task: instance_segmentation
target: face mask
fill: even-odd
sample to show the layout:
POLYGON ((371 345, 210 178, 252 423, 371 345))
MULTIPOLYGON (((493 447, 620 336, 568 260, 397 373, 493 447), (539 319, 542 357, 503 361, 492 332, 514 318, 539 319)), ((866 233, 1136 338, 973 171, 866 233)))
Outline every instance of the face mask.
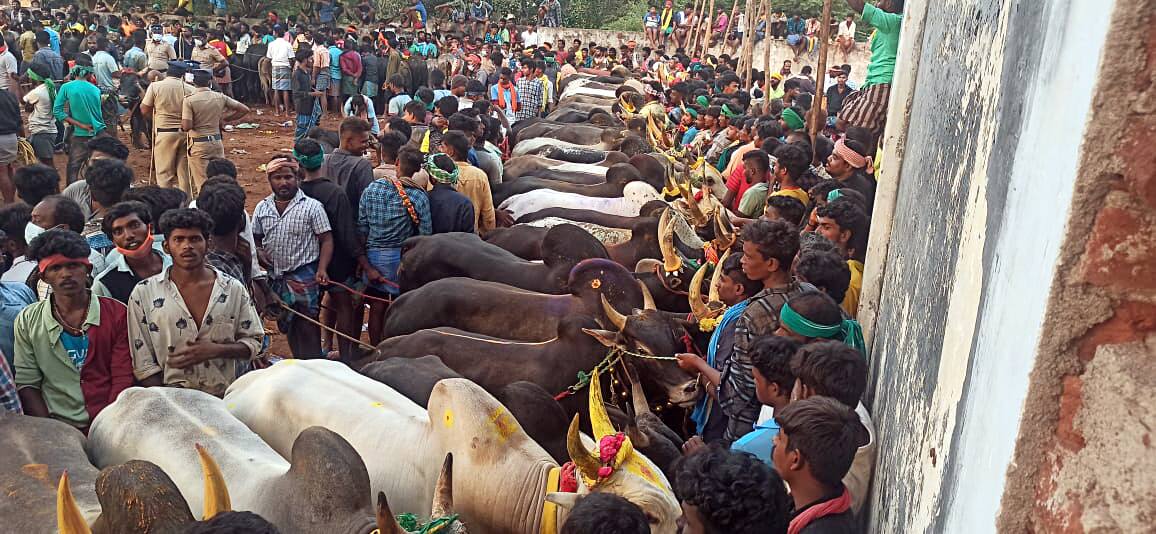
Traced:
POLYGON ((34 238, 42 234, 48 230, 40 227, 30 222, 26 224, 25 231, 25 243, 31 243, 34 238))
POLYGON ((147 230, 148 234, 144 240, 136 249, 130 250, 117 246, 116 249, 118 251, 124 256, 128 258, 139 259, 147 256, 152 253, 154 242, 151 226, 149 226, 147 230))
POLYGON ((204 41, 200 39, 194 39, 194 45, 198 47, 200 47, 204 45, 204 41))
POLYGON ((162 35, 160 34, 153 34, 151 39, 155 42, 160 42, 162 39, 162 35))

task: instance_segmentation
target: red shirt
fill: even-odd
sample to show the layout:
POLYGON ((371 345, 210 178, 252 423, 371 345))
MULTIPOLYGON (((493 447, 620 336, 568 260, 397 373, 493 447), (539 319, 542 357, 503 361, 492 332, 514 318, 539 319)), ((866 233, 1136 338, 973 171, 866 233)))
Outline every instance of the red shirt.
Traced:
POLYGON ((88 352, 87 359, 81 370, 81 389, 85 402, 85 408, 91 420, 102 410, 114 401, 121 391, 133 385, 133 363, 129 347, 127 323, 127 307, 122 303, 110 297, 99 297, 100 324, 88 328, 88 352))
POLYGON ((742 198, 746 192, 753 184, 747 182, 745 175, 745 168, 742 162, 738 161, 729 177, 727 177, 726 184, 727 189, 736 193, 730 206, 726 206, 733 211, 737 211, 742 198))

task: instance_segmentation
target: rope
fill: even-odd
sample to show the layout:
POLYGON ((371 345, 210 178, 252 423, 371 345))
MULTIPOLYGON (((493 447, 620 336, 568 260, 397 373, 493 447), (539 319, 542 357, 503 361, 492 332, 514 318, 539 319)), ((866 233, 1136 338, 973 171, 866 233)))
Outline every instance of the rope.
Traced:
POLYGON ((330 279, 330 284, 337 286, 346 290, 365 299, 375 300, 389 304, 393 302, 391 298, 376 297, 354 289, 346 285, 330 279))
POLYGON ((18 145, 17 160, 24 166, 28 166, 39 162, 39 161, 31 144, 26 138, 20 138, 18 145))
POLYGON ((590 372, 580 371, 577 375, 577 382, 566 388, 561 392, 554 396, 555 401, 559 401, 580 391, 584 388, 588 386, 593 375, 603 373, 621 361, 621 356, 626 355, 643 359, 666 361, 677 361, 677 358, 672 356, 656 356, 633 352, 619 347, 613 347, 608 351, 607 356, 594 367, 590 372))
POLYGON ((329 327, 298 311, 283 302, 277 302, 281 307, 291 313, 317 326, 322 329, 338 336, 346 340, 354 343, 365 349, 373 351, 377 348, 365 343, 360 340, 353 338, 341 332, 329 327))

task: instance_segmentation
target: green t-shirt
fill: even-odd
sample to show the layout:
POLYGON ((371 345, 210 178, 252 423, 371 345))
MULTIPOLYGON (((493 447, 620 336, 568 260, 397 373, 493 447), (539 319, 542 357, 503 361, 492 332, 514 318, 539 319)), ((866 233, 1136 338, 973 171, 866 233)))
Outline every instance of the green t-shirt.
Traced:
POLYGON ((747 218, 757 218, 763 214, 765 208, 768 190, 768 186, 766 182, 761 182, 751 186, 744 194, 740 201, 738 208, 739 214, 747 218))
POLYGON ((92 132, 78 128, 73 132, 75 137, 92 137, 104 130, 106 126, 102 119, 101 100, 101 93, 99 88, 86 80, 73 80, 62 85, 58 90, 54 103, 53 112, 56 119, 61 120, 70 117, 79 122, 93 127, 92 132), (66 113, 65 109, 66 102, 69 107, 66 113))
POLYGON ((883 84, 891 84, 893 79, 900 33, 902 18, 901 14, 886 12, 870 4, 865 4, 862 14, 862 20, 876 30, 871 42, 871 56, 864 88, 874 85, 883 84))

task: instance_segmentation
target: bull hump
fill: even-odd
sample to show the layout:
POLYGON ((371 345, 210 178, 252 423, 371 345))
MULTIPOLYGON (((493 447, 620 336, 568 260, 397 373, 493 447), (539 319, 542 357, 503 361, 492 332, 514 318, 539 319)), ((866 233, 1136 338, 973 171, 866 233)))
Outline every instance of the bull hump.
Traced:
POLYGON ((354 509, 369 505, 370 485, 368 472, 363 460, 350 443, 337 434, 323 427, 310 427, 303 431, 294 442, 291 457, 291 467, 285 477, 300 490, 318 490, 324 488, 328 493, 341 492, 346 494, 340 498, 354 509))

